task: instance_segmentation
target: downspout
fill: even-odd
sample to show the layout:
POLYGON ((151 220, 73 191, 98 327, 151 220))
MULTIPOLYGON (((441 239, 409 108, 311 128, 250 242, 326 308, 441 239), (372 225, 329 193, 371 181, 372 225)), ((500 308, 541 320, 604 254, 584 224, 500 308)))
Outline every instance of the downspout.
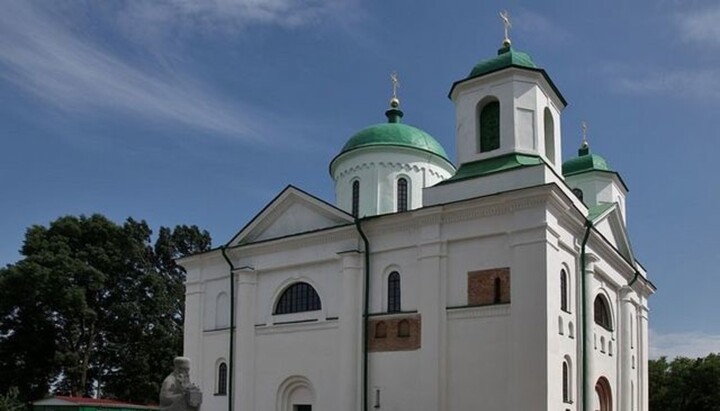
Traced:
POLYGON ((362 388, 363 392, 362 397, 362 408, 364 411, 368 411, 368 325, 369 303, 369 276, 370 270, 369 266, 370 260, 370 248, 368 239, 363 231, 360 223, 360 219, 356 218, 355 223, 357 229, 364 243, 365 254, 364 259, 364 292, 363 315, 363 331, 362 335, 363 343, 363 375, 362 388))
POLYGON ((626 285, 629 287, 630 287, 636 282, 640 275, 640 272, 637 270, 636 269, 633 279, 626 285))
POLYGON ((588 305, 586 291, 586 245, 593 225, 590 220, 586 220, 585 227, 585 233, 582 241, 581 248, 580 262, 581 264, 582 310, 583 314, 582 325, 582 347, 583 371, 582 376, 583 387, 582 391, 583 401, 583 411, 590 411, 592 408, 592 404, 590 404, 590 396, 587 391, 588 371, 587 373, 588 367, 587 340, 586 336, 588 331, 586 326, 587 322, 585 317, 588 315, 588 305))
POLYGON ((233 411, 234 409, 233 397, 234 387, 233 383, 234 367, 234 344, 235 322, 234 305, 235 307, 235 288, 234 271, 236 269, 226 253, 227 246, 221 246, 221 252, 230 269, 230 317, 229 348, 228 381, 228 410, 233 411))

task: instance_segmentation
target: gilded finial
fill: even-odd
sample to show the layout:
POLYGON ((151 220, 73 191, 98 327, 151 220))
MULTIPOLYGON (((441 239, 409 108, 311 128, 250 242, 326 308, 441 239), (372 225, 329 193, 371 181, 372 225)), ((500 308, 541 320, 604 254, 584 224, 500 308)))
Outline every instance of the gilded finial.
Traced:
POLYGON ((582 156, 584 155, 588 155, 589 153, 589 146, 587 138, 588 125, 586 121, 582 120, 584 121, 581 121, 581 127, 583 138, 583 140, 580 148, 578 151, 578 155, 582 156))
POLYGON ((396 108, 399 106, 400 102, 397 96, 397 88, 398 88, 400 84, 398 79, 398 75, 396 71, 393 71, 390 76, 392 84, 392 97, 390 101, 390 105, 392 108, 396 108))
POLYGON ((509 37, 509 30, 512 26, 510 20, 509 14, 507 10, 503 10, 503 11, 499 13, 500 16, 503 22, 504 28, 504 34, 503 47, 510 47, 511 45, 511 41, 509 37))

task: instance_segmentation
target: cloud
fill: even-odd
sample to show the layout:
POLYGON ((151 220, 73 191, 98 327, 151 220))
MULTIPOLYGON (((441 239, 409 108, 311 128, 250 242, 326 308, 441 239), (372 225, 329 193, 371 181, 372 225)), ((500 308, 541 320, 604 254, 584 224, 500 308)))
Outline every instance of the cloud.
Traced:
POLYGON ((687 12, 678 13, 675 18, 678 30, 681 38, 687 41, 700 43, 702 45, 707 45, 720 46, 720 25, 717 24, 720 19, 720 6, 716 5, 709 8, 687 12))
POLYGON ((713 335, 696 332, 672 333, 662 334, 651 329, 649 332, 649 357, 654 359, 663 356, 670 358, 681 356, 692 358, 704 357, 711 353, 720 353, 720 335, 713 335))
POLYGON ((544 43, 554 43, 563 44, 568 42, 572 38, 569 33, 563 30, 555 23, 543 15, 523 8, 521 8, 515 15, 511 17, 513 21, 513 29, 536 38, 542 38, 544 43))
POLYGON ((690 99, 720 99, 720 70, 709 68, 657 68, 653 69, 643 68, 634 68, 617 66, 613 67, 608 66, 602 71, 605 77, 615 91, 628 94, 647 95, 669 95, 682 97, 690 99))
POLYGON ((118 25, 128 37, 150 44, 167 42, 173 38, 201 33, 210 34, 234 34, 258 26, 274 26, 288 29, 315 25, 325 22, 335 22, 339 20, 352 20, 358 10, 354 6, 357 0, 172 0, 134 1, 122 2, 116 11, 118 25))
POLYGON ((0 16, 0 78, 15 85, 19 89, 67 113, 81 115, 103 110, 133 115, 151 121, 158 121, 171 124, 249 140, 267 140, 268 127, 263 114, 249 105, 229 98, 172 70, 164 69, 149 70, 137 63, 121 58, 59 21, 57 13, 53 13, 25 1, 5 1, 0 16))

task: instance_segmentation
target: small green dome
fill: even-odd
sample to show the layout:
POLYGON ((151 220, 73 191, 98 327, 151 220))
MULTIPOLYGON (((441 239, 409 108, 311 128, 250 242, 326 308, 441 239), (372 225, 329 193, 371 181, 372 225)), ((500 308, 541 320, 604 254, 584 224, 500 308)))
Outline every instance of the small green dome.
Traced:
POLYGON ((359 148, 383 146, 396 146, 412 148, 428 152, 443 158, 449 162, 446 152, 436 139, 427 133, 417 128, 404 124, 400 123, 400 119, 403 115, 402 111, 396 108, 392 108, 385 113, 388 117, 388 123, 382 123, 373 125, 366 128, 353 135, 344 146, 338 156, 342 154, 359 148))
POLYGON ((584 172, 595 171, 612 171, 607 162, 604 158, 596 154, 591 154, 587 143, 583 143, 583 146, 578 151, 578 157, 573 158, 563 163, 562 168, 562 172, 564 176, 576 174, 584 172))
POLYGON ((529 55, 523 52, 517 51, 510 47, 509 45, 498 50, 498 56, 494 57, 494 58, 482 61, 475 65, 467 78, 471 78, 479 76, 511 66, 536 69, 537 67, 534 63, 529 55))

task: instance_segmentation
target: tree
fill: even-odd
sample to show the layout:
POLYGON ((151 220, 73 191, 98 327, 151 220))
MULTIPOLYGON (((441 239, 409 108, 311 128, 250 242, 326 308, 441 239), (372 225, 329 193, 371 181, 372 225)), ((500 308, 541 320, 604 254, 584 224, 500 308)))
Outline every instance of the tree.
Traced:
POLYGON ((179 226, 172 230, 163 227, 154 246, 151 241, 152 232, 146 222, 129 219, 121 226, 100 215, 61 217, 47 227, 35 226, 28 229, 22 249, 23 259, 0 271, 0 364, 5 371, 0 378, 0 392, 11 384, 17 385, 22 401, 37 399, 47 392, 52 381, 58 393, 87 396, 98 386, 104 395, 125 400, 149 402, 157 399, 158 388, 173 356, 181 352, 184 292, 184 271, 175 265, 173 258, 210 249, 210 234, 195 227, 179 226))
POLYGON ((720 411, 720 355, 710 353, 707 357, 694 359, 678 357, 669 362, 665 357, 649 361, 649 403, 651 411, 720 411))

